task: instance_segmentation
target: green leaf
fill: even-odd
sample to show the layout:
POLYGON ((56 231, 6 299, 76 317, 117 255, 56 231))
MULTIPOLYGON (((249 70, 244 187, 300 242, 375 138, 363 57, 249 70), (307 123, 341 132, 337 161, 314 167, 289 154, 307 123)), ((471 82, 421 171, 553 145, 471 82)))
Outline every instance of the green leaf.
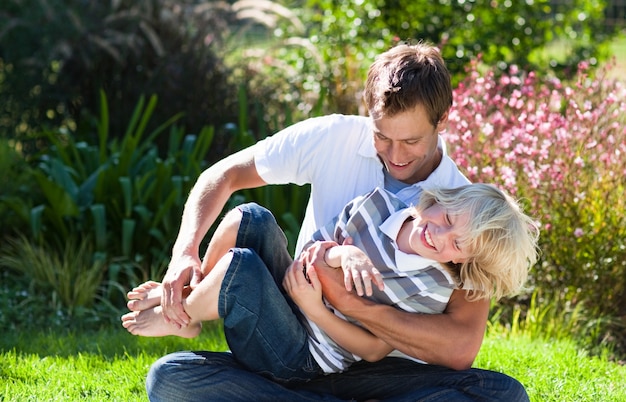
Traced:
POLYGON ((135 220, 131 219, 124 219, 122 223, 122 252, 125 257, 130 257, 133 247, 132 247, 135 228, 136 224, 135 220))
POLYGON ((39 238, 42 234, 42 218, 45 207, 46 206, 40 205, 33 207, 30 211, 30 221, 31 229, 32 233, 35 238, 39 238))
POLYGON ((109 130, 109 114, 108 103, 105 91, 101 89, 100 92, 100 117, 97 128, 98 132, 98 138, 99 160, 101 164, 105 162, 107 158, 107 142, 109 130))
POLYGON ((55 182, 51 181, 40 172, 34 172, 35 177, 47 201, 47 204, 58 217, 72 216, 76 216, 79 214, 79 210, 71 194, 68 193, 65 189, 55 182))
POLYGON ((107 230, 106 229, 106 209, 105 205, 101 204, 97 204, 90 207, 94 223, 94 230, 95 236, 96 250, 101 251, 105 251, 107 246, 106 237, 107 230))
POLYGON ((132 186, 131 181, 129 177, 120 177, 118 180, 120 184, 122 190, 122 194, 124 203, 124 216, 128 218, 131 216, 132 206, 132 186))

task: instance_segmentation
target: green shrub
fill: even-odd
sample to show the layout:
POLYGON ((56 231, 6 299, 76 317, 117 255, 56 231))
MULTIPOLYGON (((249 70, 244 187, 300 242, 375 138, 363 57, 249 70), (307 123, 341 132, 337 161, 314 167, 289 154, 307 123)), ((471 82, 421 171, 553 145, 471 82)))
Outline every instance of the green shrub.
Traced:
POLYGON ((226 25, 221 13, 199 11, 198 1, 150 0, 128 1, 29 0, 7 0, 0 3, 0 106, 0 135, 16 137, 30 147, 36 147, 36 141, 26 141, 32 132, 44 127, 65 127, 77 134, 90 133, 90 126, 80 127, 84 117, 97 115, 99 108, 99 91, 104 89, 110 101, 111 137, 121 137, 124 133, 123 123, 129 120, 136 100, 141 96, 157 95, 160 100, 155 113, 164 117, 185 111, 178 124, 188 132, 195 133, 208 124, 218 128, 236 119, 236 86, 230 82, 230 72, 216 53, 222 43, 221 35, 226 25))
POLYGON ((270 21, 254 32, 263 39, 246 36, 247 42, 236 42, 236 57, 229 57, 239 80, 249 83, 250 89, 258 98, 266 100, 267 109, 266 122, 283 113, 292 113, 296 120, 315 111, 366 114, 360 97, 368 67, 376 56, 400 41, 428 40, 440 46, 456 83, 464 79, 466 65, 480 55, 484 63, 505 71, 509 65, 518 65, 541 74, 550 72, 560 77, 572 76, 579 61, 592 60, 595 64, 608 58, 608 42, 615 33, 605 28, 603 10, 606 2, 574 1, 573 5, 561 6, 547 0, 528 2, 441 1, 437 2, 393 0, 355 0, 338 2, 329 0, 295 0, 269 3, 279 7, 278 3, 288 5, 293 10, 282 14, 284 18, 267 18, 268 11, 260 6, 251 6, 257 14, 266 16, 259 21, 270 21), (556 42, 564 50, 558 53, 545 51, 556 42))
POLYGON ((147 103, 142 97, 139 101, 122 139, 109 138, 108 126, 109 118, 106 99, 102 93, 102 116, 98 128, 98 143, 77 142, 72 135, 62 132, 46 132, 44 136, 54 144, 48 152, 39 158, 37 166, 30 170, 31 176, 41 190, 43 200, 8 197, 4 200, 31 229, 29 237, 34 243, 46 245, 52 249, 61 250, 72 237, 93 239, 93 251, 106 255, 109 270, 107 279, 117 280, 121 270, 132 277, 132 269, 140 268, 136 274, 144 279, 166 263, 179 225, 183 207, 187 195, 196 178, 205 167, 204 159, 212 142, 213 132, 210 128, 203 129, 199 135, 184 135, 182 130, 173 125, 177 117, 173 117, 151 132, 146 133, 146 127, 155 109, 157 99, 153 95, 147 103), (160 155, 154 139, 165 133, 169 133, 169 145, 164 156, 160 155))
POLYGON ((22 233, 29 229, 24 225, 24 221, 20 219, 8 205, 1 201, 12 197, 16 200, 31 199, 36 199, 39 195, 38 189, 32 185, 31 177, 28 174, 28 163, 19 150, 19 144, 0 137, 0 170, 5 178, 0 189, 0 223, 0 239, 13 233, 22 233))
POLYGON ((64 248, 60 250, 46 245, 38 246, 25 237, 21 236, 3 245, 0 257, 0 265, 19 273, 30 279, 34 285, 35 291, 42 291, 49 295, 49 300, 59 300, 60 304, 71 312, 76 308, 91 306, 96 297, 104 275, 106 262, 101 256, 93 252, 93 244, 89 237, 79 239, 75 236, 65 238, 64 248))
POLYGON ((437 2, 396 0, 387 0, 380 8, 384 26, 400 38, 423 38, 442 44, 442 53, 454 75, 460 78, 469 62, 479 56, 489 65, 505 70, 508 65, 517 65, 528 71, 535 71, 541 75, 553 69, 563 78, 563 73, 575 74, 577 63, 586 60, 606 60, 608 53, 608 42, 613 34, 604 23, 604 12, 606 1, 571 0, 565 3, 548 0, 520 1, 463 1, 441 0, 437 2), (561 41, 561 46, 568 48, 559 60, 538 58, 538 52, 557 39, 561 41))

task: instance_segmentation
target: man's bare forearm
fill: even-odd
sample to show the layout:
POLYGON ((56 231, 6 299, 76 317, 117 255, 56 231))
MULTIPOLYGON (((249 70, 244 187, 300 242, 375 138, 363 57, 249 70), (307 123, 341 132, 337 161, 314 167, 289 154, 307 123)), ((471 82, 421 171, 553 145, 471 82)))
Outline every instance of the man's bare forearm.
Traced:
POLYGON ((470 302, 465 299, 465 292, 460 290, 453 292, 445 312, 438 314, 424 314, 404 312, 394 307, 375 303, 346 291, 342 284, 342 274, 333 269, 318 269, 318 276, 323 286, 323 293, 330 303, 344 314, 356 319, 368 330, 394 348, 408 355, 431 364, 441 365, 455 369, 465 369, 470 367, 478 352, 483 340, 489 309, 489 300, 470 302))
MULTIPOLYGON (((455 311, 438 314, 428 314, 408 313, 386 305, 376 304, 363 300, 365 303, 356 303, 339 311, 360 321, 362 325, 375 335, 396 349, 408 355, 419 359, 431 364, 443 365, 454 369, 465 369, 471 367, 481 345, 483 339, 489 305, 489 301, 472 302, 471 314, 467 315, 455 311)), ((460 310, 471 310, 466 306, 460 306, 460 310)), ((453 311, 457 307, 452 305, 453 311)))
POLYGON ((247 148, 220 161, 203 172, 199 177, 191 191, 185 204, 179 233, 173 248, 173 256, 189 254, 195 255, 198 251, 201 242, 211 226, 217 218, 231 195, 238 190, 266 185, 258 175, 254 166, 253 148, 247 148))

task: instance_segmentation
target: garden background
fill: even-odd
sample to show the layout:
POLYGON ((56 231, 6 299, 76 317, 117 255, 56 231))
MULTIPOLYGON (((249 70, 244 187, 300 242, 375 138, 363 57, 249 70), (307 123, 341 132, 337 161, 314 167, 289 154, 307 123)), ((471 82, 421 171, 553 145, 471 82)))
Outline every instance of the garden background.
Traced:
MULTIPOLYGON (((127 290, 148 279, 162 279, 188 191, 201 171, 219 159, 303 118, 329 113, 365 114, 360 97, 366 70, 376 55, 400 41, 428 40, 439 45, 454 78, 455 102, 445 136, 451 156, 472 181, 494 182, 517 196, 541 225, 541 260, 533 267, 526 291, 492 306, 486 341, 474 366, 507 372, 526 385, 532 400, 626 400, 626 226, 624 193, 626 180, 626 39, 623 32, 626 6, 622 1, 347 0, 237 1, 152 0, 87 2, 72 0, 4 0, 0 6, 0 165, 4 178, 0 191, 0 362, 0 400, 146 400, 143 382, 150 363, 169 351, 188 349, 226 349, 219 323, 207 325, 198 340, 140 339, 127 334, 119 325, 127 290)), ((293 246, 308 194, 307 187, 273 186, 234 194, 226 208, 250 199, 267 206, 277 215, 293 246)))

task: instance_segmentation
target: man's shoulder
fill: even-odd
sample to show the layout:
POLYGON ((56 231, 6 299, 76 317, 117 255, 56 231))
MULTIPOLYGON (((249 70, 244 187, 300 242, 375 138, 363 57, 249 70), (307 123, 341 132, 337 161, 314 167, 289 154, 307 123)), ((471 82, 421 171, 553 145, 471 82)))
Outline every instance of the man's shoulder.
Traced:
POLYGON ((348 131, 354 131, 352 130, 360 131, 367 127, 368 127, 368 118, 365 116, 337 114, 331 114, 322 116, 308 118, 291 126, 299 129, 330 130, 337 132, 337 130, 348 131))
POLYGON ((369 129, 368 118, 364 116, 335 114, 309 118, 296 123, 283 129, 274 135, 267 137, 265 142, 279 143, 284 141, 296 143, 305 142, 311 140, 319 141, 327 139, 334 141, 353 141, 362 142, 368 137, 369 129))

